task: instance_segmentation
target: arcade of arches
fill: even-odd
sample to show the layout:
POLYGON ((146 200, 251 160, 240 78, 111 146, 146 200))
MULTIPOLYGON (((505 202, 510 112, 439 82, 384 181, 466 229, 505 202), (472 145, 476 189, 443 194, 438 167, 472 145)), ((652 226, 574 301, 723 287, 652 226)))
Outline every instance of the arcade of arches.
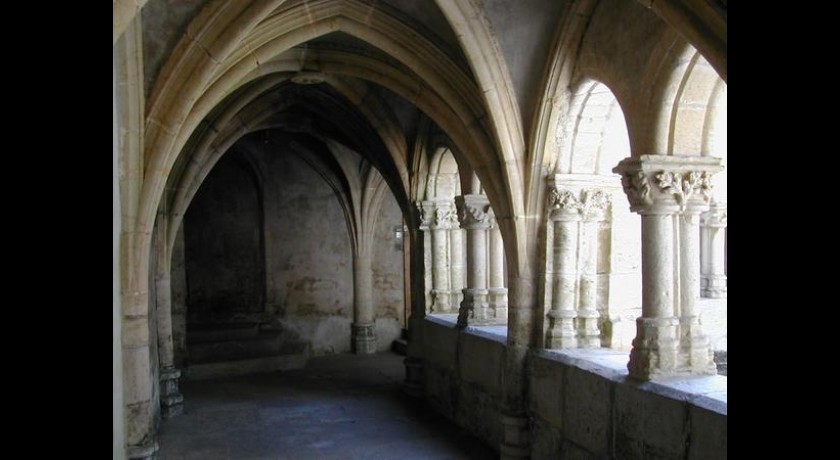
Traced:
POLYGON ((726 458, 726 111, 726 0, 159 0, 114 0, 113 70, 114 284, 114 458, 155 458, 160 422, 184 411, 179 381, 303 367, 309 357, 342 353, 375 354, 405 342, 405 397, 426 399, 432 407, 488 443, 505 458, 726 458))

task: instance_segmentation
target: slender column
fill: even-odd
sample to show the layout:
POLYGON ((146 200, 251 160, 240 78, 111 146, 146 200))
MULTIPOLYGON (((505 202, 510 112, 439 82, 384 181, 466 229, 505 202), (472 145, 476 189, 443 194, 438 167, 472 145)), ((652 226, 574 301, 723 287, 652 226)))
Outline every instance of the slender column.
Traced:
POLYGON ((432 293, 433 297, 432 312, 439 313, 449 313, 451 308, 450 295, 450 245, 449 238, 451 222, 456 218, 454 206, 446 202, 435 202, 434 217, 430 226, 432 233, 432 272, 433 286, 432 293))
POLYGON ((599 324, 600 314, 598 310, 598 303, 597 266, 599 247, 599 234, 600 222, 605 219, 606 211, 609 204, 609 196, 605 191, 590 189, 583 191, 583 205, 582 212, 584 220, 581 226, 581 233, 579 259, 579 269, 580 273, 578 290, 577 327, 580 347, 599 348, 601 344, 601 334, 599 324))
POLYGON ((450 305, 450 312, 457 312, 463 297, 463 289, 465 286, 465 272, 464 235, 465 231, 459 227, 457 219, 457 214, 454 215, 455 220, 450 227, 449 231, 450 241, 450 305))
MULTIPOLYGON (((411 314, 408 319, 408 345, 404 362, 406 374, 403 387, 405 393, 413 397, 423 397, 423 386, 424 379, 423 374, 424 365, 423 354, 423 328, 424 318, 427 311, 419 301, 420 298, 427 296, 428 292, 419 277, 406 277, 406 283, 410 284, 412 291, 412 297, 411 314)), ((411 268, 414 273, 420 273, 423 269, 422 265, 424 252, 422 234, 410 228, 407 236, 410 242, 409 246, 411 250, 410 257, 411 268)), ((421 226, 423 220, 421 214, 421 226)))
POLYGON ((161 415, 165 418, 170 418, 183 413, 183 396, 179 390, 179 380, 182 372, 174 366, 174 349, 172 323, 171 256, 165 241, 167 233, 167 226, 170 221, 167 215, 161 211, 158 216, 153 241, 156 258, 155 263, 155 290, 157 313, 159 373, 161 415))
POLYGON ((425 310, 426 313, 431 312, 433 302, 432 287, 433 289, 432 274, 431 234, 430 227, 434 211, 434 204, 430 201, 423 201, 416 204, 418 209, 420 222, 419 228, 422 233, 423 241, 424 292, 425 310))
POLYGON ((680 368, 680 363, 687 361, 678 336, 681 311, 693 308, 691 303, 683 305, 686 295, 680 285, 690 278, 690 269, 681 263, 675 244, 675 236, 683 237, 682 229, 675 229, 675 224, 681 221, 676 217, 684 214, 690 202, 693 207, 708 203, 712 174, 722 169, 718 158, 653 155, 643 155, 638 158, 629 158, 622 161, 613 171, 622 175, 622 184, 633 211, 642 215, 642 317, 637 319, 637 333, 628 365, 630 377, 643 380, 699 371, 680 368))
POLYGON ((463 290, 464 298, 459 309, 458 327, 466 327, 469 323, 476 324, 486 324, 490 321, 487 299, 487 248, 487 231, 490 225, 490 218, 488 214, 489 202, 486 196, 473 194, 455 197, 461 227, 467 230, 467 287, 463 290))
POLYGON ((699 223, 701 212, 708 207, 707 203, 693 196, 690 202, 685 206, 680 219, 680 309, 679 313, 680 331, 680 338, 679 371, 693 374, 715 374, 717 369, 711 348, 709 338, 702 330, 700 323, 698 308, 698 303, 700 296, 700 253, 699 249, 700 235, 699 223))
POLYGON ((504 245, 499 226, 495 220, 495 216, 493 214, 492 225, 488 232, 489 234, 489 252, 488 303, 491 311, 491 315, 498 324, 505 324, 507 321, 508 307, 507 288, 505 287, 504 264, 504 245))
POLYGON ((727 208, 726 203, 718 203, 713 201, 710 205, 709 211, 701 214, 703 245, 701 256, 702 265, 701 284, 701 296, 711 298, 725 298, 727 294, 727 279, 724 268, 725 242, 725 231, 727 224, 727 208))
POLYGON ((376 352, 377 346, 375 332, 374 313, 372 291, 372 281, 371 258, 368 251, 361 249, 354 256, 354 322, 351 327, 353 342, 353 351, 357 354, 372 354, 376 352))
POLYGON ((552 183, 549 195, 549 216, 553 229, 553 249, 551 255, 553 262, 553 271, 551 281, 551 308, 547 315, 549 321, 546 342, 548 348, 573 348, 579 346, 575 325, 577 297, 577 270, 578 224, 581 219, 580 210, 581 205, 572 191, 555 188, 552 183))

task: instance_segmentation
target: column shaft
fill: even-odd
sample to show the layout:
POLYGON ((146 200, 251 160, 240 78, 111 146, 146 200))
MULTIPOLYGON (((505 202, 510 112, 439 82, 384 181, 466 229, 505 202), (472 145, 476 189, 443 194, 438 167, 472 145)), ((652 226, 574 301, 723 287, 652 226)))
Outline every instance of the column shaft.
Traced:
POLYGON ((499 226, 496 224, 489 229, 489 264, 488 301, 491 317, 498 323, 507 323, 508 306, 507 289, 505 286, 504 253, 504 245, 499 226))
POLYGON ((359 254, 354 254, 354 322, 351 329, 353 340, 353 351, 357 354, 374 354, 377 348, 375 332, 373 296, 372 295, 372 280, 371 257, 366 251, 360 249, 359 254))
POLYGON ((450 311, 456 312, 463 298, 462 290, 465 286, 465 265, 464 242, 464 230, 454 225, 449 231, 450 240, 450 311))
POLYGON ((599 314, 597 307, 597 261, 599 225, 598 220, 588 219, 581 224, 582 234, 580 244, 580 268, 578 314, 579 346, 584 347, 596 348, 601 346, 600 329, 598 324, 599 314))
POLYGON ((579 346, 574 322, 577 315, 576 307, 577 303, 577 259, 578 237, 578 222, 576 216, 571 215, 561 220, 555 220, 554 225, 553 275, 552 284, 552 305, 549 314, 550 328, 548 332, 547 345, 551 348, 571 348, 579 346))
POLYGON ((700 210, 694 207, 688 207, 683 213, 680 220, 680 311, 679 315, 680 329, 680 350, 678 362, 679 372, 695 374, 702 373, 717 373, 708 336, 703 333, 699 317, 698 304, 700 296, 700 253, 699 249, 700 235, 699 220, 700 210))
POLYGON ((449 230, 443 226, 436 226, 431 229, 432 235, 432 262, 433 296, 432 311, 436 313, 445 313, 449 311, 450 307, 449 295, 450 293, 449 246, 449 230))

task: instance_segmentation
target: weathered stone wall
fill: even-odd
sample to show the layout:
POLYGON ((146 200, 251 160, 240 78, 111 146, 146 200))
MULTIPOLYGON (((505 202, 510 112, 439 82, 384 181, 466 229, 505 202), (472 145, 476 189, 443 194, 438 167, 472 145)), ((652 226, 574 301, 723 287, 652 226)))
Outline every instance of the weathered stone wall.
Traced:
MULTIPOLYGON (((392 194, 388 193, 384 198, 374 233, 375 247, 373 253, 372 267, 373 273, 373 299, 375 308, 377 347, 380 351, 390 349, 393 341, 400 337, 401 330, 405 325, 404 259, 402 241, 398 245, 394 232, 394 227, 402 227, 403 223, 401 211, 392 194)), ((403 242, 407 236, 403 233, 403 242)))
MULTIPOLYGON (((727 430, 726 389, 726 378, 718 376, 699 377, 664 383, 638 383, 627 379, 626 354, 608 350, 576 350, 572 351, 538 351, 529 358, 529 402, 531 414, 532 458, 616 458, 627 459, 658 458, 677 459, 726 458, 727 430)), ((424 321, 425 373, 425 394, 430 403, 443 413, 495 447, 501 440, 498 403, 502 398, 502 364, 506 348, 502 335, 495 337, 480 330, 459 332, 453 322, 430 316, 424 321)))
POLYGON ((209 175, 198 191, 184 219, 186 276, 188 289, 188 316, 191 322, 211 323, 249 320, 255 314, 260 314, 264 308, 264 259, 261 247, 261 213, 259 185, 243 159, 234 154, 223 157, 209 175))
POLYGON ((506 348, 503 343, 494 339, 455 329, 454 314, 452 320, 447 322, 429 315, 424 322, 424 374, 425 396, 436 409, 492 446, 498 446, 502 438, 502 428, 500 423, 502 392, 502 365, 506 348))
POLYGON ((341 207, 333 191, 321 177, 300 158, 287 152, 275 150, 251 157, 260 162, 265 176, 265 227, 267 278, 267 309, 284 328, 312 342, 312 351, 315 355, 350 352, 350 326, 353 316, 353 266, 351 240, 341 207))
POLYGON ((633 459, 652 458, 675 459, 727 458, 727 404, 721 401, 720 394, 726 392, 726 378, 717 376, 701 377, 665 383, 637 383, 626 378, 627 372, 621 370, 621 363, 627 356, 606 351, 601 358, 581 359, 562 353, 543 351, 535 354, 530 361, 530 377, 533 442, 532 458, 610 458, 633 459), (594 359, 603 360, 605 367, 594 363, 594 359))
MULTIPOLYGON (((173 338, 177 360, 183 355, 178 346, 183 343, 185 325, 176 319, 184 315, 179 303, 181 284, 177 272, 184 263, 189 294, 185 313, 193 323, 215 319, 228 322, 257 321, 282 328, 291 337, 311 341, 313 355, 350 352, 350 325, 353 320, 353 266, 351 241, 343 212, 335 193, 303 159, 271 144, 272 151, 244 153, 233 151, 225 155, 210 173, 189 208, 185 220, 185 249, 176 239, 172 259, 173 307, 173 338), (211 306, 212 315, 202 315, 194 310, 203 308, 198 301, 211 306)), ((402 214, 392 195, 387 194, 377 219, 372 267, 378 350, 386 350, 399 335, 404 323, 403 257, 401 249, 397 249, 393 228, 402 225, 402 214)))

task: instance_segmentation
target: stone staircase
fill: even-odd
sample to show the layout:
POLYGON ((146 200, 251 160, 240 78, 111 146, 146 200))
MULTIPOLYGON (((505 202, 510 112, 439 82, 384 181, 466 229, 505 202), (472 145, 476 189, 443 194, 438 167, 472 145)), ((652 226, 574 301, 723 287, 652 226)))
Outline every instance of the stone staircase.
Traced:
POLYGON ((392 342, 391 349, 395 352, 402 355, 407 355, 408 335, 408 331, 405 327, 401 331, 401 336, 397 339, 392 342))
POLYGON ((263 330, 258 323, 227 323, 225 324, 207 324, 189 325, 187 333, 187 345, 189 360, 184 375, 187 379, 198 380, 228 376, 242 375, 304 368, 310 355, 310 342, 291 339, 280 330, 263 330))

